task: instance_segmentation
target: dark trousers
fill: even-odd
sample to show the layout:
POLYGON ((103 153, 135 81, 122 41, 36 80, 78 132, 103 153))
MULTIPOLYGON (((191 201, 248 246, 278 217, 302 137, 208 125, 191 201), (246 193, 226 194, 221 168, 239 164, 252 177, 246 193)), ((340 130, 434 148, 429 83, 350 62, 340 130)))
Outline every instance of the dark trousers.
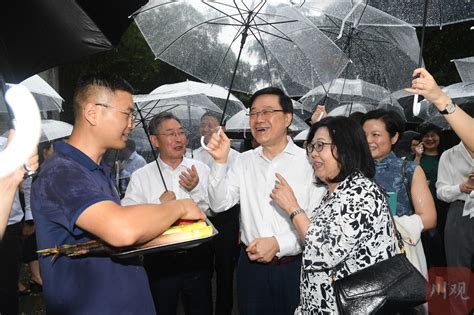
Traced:
POLYGON ((19 274, 21 251, 21 223, 11 225, 7 226, 3 239, 0 242, 0 314, 5 315, 18 314, 19 310, 19 304, 17 292, 17 287, 19 278, 19 274))
MULTIPOLYGON (((462 216, 464 206, 463 202, 456 201, 451 203, 448 212, 445 232, 446 254, 448 269, 448 282, 451 284, 459 284, 464 283, 466 287, 465 289, 466 295, 469 295, 469 290, 474 291, 473 287, 474 283, 470 283, 471 269, 473 265, 474 249, 474 220, 467 216, 462 216), (465 267, 464 270, 452 268, 454 267, 465 267)), ((467 314, 469 310, 467 309, 468 301, 464 303, 459 298, 451 302, 451 314, 467 314)))
MULTIPOLYGON (((421 238, 427 262, 428 269, 432 267, 443 267, 447 265, 446 261, 445 250, 445 240, 444 235, 446 223, 447 213, 447 208, 448 204, 439 200, 435 198, 435 203, 437 215, 437 227, 426 231, 422 233, 421 238)), ((444 276, 441 273, 440 276, 444 276)))
POLYGON ((299 288, 301 265, 301 258, 292 261, 285 264, 277 265, 262 264, 257 262, 250 261, 245 251, 245 247, 242 245, 237 268, 237 290, 239 310, 241 315, 292 315, 299 304, 300 292, 299 288))
POLYGON ((216 290, 215 315, 228 315, 232 314, 233 302, 234 271, 239 252, 240 247, 238 243, 239 231, 239 219, 240 205, 236 205, 230 209, 213 217, 209 218, 219 233, 213 240, 214 267, 216 279, 216 290))
POLYGON ((149 279, 151 292, 153 297, 157 314, 164 315, 175 315, 177 311, 178 300, 180 295, 183 303, 184 310, 186 315, 212 315, 211 275, 211 251, 208 244, 204 244, 187 250, 179 250, 154 254, 145 256, 145 266, 149 279))

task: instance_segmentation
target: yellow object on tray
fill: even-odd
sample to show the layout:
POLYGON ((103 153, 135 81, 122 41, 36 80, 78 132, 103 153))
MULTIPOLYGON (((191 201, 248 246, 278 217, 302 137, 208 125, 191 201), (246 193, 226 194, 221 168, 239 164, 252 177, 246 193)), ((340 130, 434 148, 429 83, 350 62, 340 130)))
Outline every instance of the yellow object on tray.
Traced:
POLYGON ((189 224, 184 225, 174 226, 168 229, 162 234, 156 238, 139 247, 144 248, 152 246, 177 243, 211 236, 213 232, 213 228, 211 225, 207 225, 205 221, 189 224))
MULTIPOLYGON (((162 235, 165 235, 180 232, 187 232, 201 229, 210 227, 203 221, 199 221, 199 222, 188 224, 173 226, 172 226, 165 231, 162 235)), ((211 234, 212 232, 212 226, 211 228, 211 234)))

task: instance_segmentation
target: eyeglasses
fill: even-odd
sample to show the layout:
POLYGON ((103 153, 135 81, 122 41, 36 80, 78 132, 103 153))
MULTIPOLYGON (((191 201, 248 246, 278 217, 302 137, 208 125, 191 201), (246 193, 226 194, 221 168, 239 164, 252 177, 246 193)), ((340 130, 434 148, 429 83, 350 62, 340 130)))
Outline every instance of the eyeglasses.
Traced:
POLYGON ((179 137, 181 138, 186 137, 186 132, 184 131, 177 131, 179 132, 174 131, 174 132, 163 133, 161 134, 157 134, 155 135, 160 135, 165 136, 171 138, 171 137, 176 138, 174 137, 179 137))
POLYGON ((261 115, 264 119, 268 119, 276 112, 284 112, 284 110, 278 109, 267 109, 257 112, 251 112, 246 115, 251 117, 249 118, 251 119, 255 119, 259 116, 261 115))
POLYGON ((321 152, 324 148, 325 145, 332 145, 335 143, 330 143, 319 141, 317 141, 317 142, 313 144, 314 143, 309 143, 306 147, 307 154, 309 154, 313 152, 313 151, 317 152, 321 152))
POLYGON ((127 118, 133 122, 134 122, 136 117, 136 112, 134 111, 129 112, 120 110, 115 107, 111 105, 100 103, 95 103, 95 105, 104 107, 123 114, 129 117, 127 118))

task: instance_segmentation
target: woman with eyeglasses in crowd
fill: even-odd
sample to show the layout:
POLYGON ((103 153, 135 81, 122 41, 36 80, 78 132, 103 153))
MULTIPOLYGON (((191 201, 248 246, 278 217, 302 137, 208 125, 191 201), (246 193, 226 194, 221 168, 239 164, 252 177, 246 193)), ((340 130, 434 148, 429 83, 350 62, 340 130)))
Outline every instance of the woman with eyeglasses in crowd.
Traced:
POLYGON ((345 117, 327 117, 313 125, 308 134, 306 151, 315 171, 317 184, 327 185, 328 191, 320 206, 315 209, 301 209, 296 201, 293 191, 282 176, 276 175, 279 180, 272 192, 271 197, 289 216, 304 244, 300 289, 300 304, 296 312, 297 314, 338 313, 332 285, 332 273, 335 272, 335 279, 339 279, 357 271, 366 268, 395 254, 395 242, 388 204, 383 191, 373 180, 375 169, 363 130, 355 121, 345 117), (305 213, 314 212, 310 219, 305 213))

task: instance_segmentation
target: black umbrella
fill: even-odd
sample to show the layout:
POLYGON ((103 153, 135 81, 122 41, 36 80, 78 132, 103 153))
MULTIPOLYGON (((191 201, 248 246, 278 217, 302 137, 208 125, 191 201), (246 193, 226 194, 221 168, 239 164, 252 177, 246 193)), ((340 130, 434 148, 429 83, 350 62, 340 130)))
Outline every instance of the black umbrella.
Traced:
POLYGON ((0 19, 0 71, 4 76, 7 82, 17 83, 32 75, 58 65, 64 64, 92 54, 112 49, 118 42, 132 20, 127 17, 147 1, 145 0, 122 0, 118 1, 108 0, 97 1, 87 0, 37 0, 33 1, 15 0, 2 3, 0 19))
MULTIPOLYGON (((127 17, 147 1, 143 0, 102 1, 82 0, 38 0, 32 1, 16 0, 2 3, 2 7, 0 15, 0 105, 5 106, 4 102, 5 82, 17 83, 35 74, 55 66, 67 63, 92 54, 112 49, 116 45, 131 21, 127 17)), ((10 127, 15 127, 13 123, 14 117, 10 108, 6 105, 10 118, 10 127)))

